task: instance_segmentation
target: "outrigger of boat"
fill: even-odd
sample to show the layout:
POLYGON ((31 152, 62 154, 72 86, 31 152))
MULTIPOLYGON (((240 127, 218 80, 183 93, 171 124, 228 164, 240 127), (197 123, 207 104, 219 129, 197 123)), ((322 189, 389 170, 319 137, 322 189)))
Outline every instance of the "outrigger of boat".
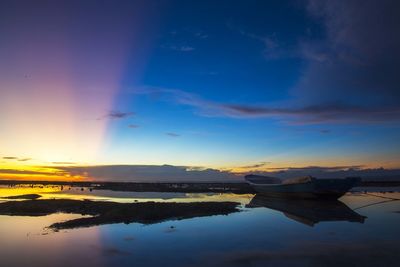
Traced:
POLYGON ((249 185, 250 185, 259 193, 272 197, 294 198, 311 199, 319 198, 326 199, 337 199, 342 196, 353 187, 357 185, 362 180, 357 177, 350 177, 342 179, 318 179, 311 176, 296 178, 282 180, 278 178, 258 175, 246 175, 245 179, 249 185))

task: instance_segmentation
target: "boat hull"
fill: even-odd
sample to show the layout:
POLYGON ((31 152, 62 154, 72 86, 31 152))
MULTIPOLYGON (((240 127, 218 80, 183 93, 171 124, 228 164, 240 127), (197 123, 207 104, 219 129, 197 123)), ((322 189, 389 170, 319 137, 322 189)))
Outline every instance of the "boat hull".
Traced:
POLYGON ((291 198, 314 199, 337 199, 342 196, 359 182, 359 178, 348 178, 344 179, 313 179, 309 182, 296 184, 256 184, 250 183, 251 186, 259 193, 266 195, 270 197, 291 198))

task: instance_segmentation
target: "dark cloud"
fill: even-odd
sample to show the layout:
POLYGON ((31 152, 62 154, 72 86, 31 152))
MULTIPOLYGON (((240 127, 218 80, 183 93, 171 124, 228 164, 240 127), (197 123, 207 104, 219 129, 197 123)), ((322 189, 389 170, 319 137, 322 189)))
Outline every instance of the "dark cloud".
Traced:
POLYGON ((110 111, 110 112, 102 117, 98 118, 98 120, 109 118, 107 119, 122 119, 127 118, 136 114, 133 112, 126 112, 114 111, 110 111))
POLYGON ((301 71, 302 75, 291 92, 294 97, 290 105, 298 108, 277 108, 258 106, 253 107, 227 104, 225 113, 234 117, 265 117, 272 116, 286 121, 288 116, 290 121, 305 123, 318 123, 331 122, 348 123, 359 122, 376 123, 400 120, 400 75, 398 75, 398 65, 400 61, 400 17, 397 12, 400 8, 400 2, 395 0, 386 0, 380 1, 368 0, 360 2, 356 0, 342 1, 316 0, 307 0, 306 11, 314 21, 320 24, 324 33, 317 38, 311 34, 301 37, 297 43, 289 44, 282 42, 274 35, 258 35, 230 23, 226 25, 231 29, 250 39, 263 43, 264 47, 263 55, 268 59, 298 58, 305 62, 305 68, 301 71))
POLYGON ((180 182, 184 181, 201 182, 208 182, 212 181, 217 182, 228 182, 243 181, 241 177, 231 173, 214 169, 208 169, 197 167, 163 165, 102 165, 98 166, 69 166, 51 167, 57 169, 61 172, 66 172, 73 176, 76 175, 99 181, 138 182, 180 182))
POLYGON ((361 177, 367 180, 378 180, 382 179, 387 180, 400 180, 400 169, 386 169, 382 168, 372 169, 367 169, 361 165, 357 166, 341 166, 327 167, 321 166, 297 167, 268 168, 268 171, 259 171, 253 173, 257 174, 275 177, 283 179, 297 177, 311 176, 319 178, 334 178, 357 177, 361 177))
POLYGON ((269 162, 262 162, 256 164, 245 166, 249 168, 240 173, 234 173, 229 170, 220 170, 208 168, 188 166, 156 165, 108 165, 86 166, 59 166, 57 167, 51 166, 51 168, 56 169, 56 173, 63 174, 67 173, 72 176, 81 176, 91 180, 102 181, 131 182, 244 182, 244 175, 251 173, 276 177, 282 179, 300 177, 310 175, 319 178, 328 178, 361 177, 368 180, 378 180, 382 179, 389 180, 400 180, 400 169, 385 169, 381 168, 375 169, 364 169, 363 166, 336 166, 332 167, 314 166, 298 168, 291 167, 273 168, 268 168, 268 171, 257 171, 251 170, 256 168, 266 166, 269 162))
POLYGON ((6 156, 2 158, 4 159, 11 160, 15 160, 19 158, 11 156, 10 156, 6 156))
POLYGON ((397 71, 400 60, 400 17, 398 13, 400 2, 387 0, 379 1, 367 0, 362 2, 353 0, 345 1, 309 0, 307 10, 313 19, 321 22, 326 33, 326 39, 308 41, 302 44, 302 50, 307 54, 315 56, 319 53, 322 60, 310 60, 299 83, 294 90, 294 95, 306 103, 325 103, 335 101, 366 107, 370 107, 374 110, 398 110, 400 103, 400 76, 397 71))
POLYGON ((227 113, 239 117, 274 117, 301 123, 317 123, 338 122, 342 123, 351 122, 368 122, 375 123, 400 120, 400 107, 369 107, 341 104, 328 104, 313 105, 305 106, 298 108, 276 108, 254 107, 235 105, 225 105, 224 107, 227 113))
POLYGON ((134 124, 130 124, 129 123, 128 128, 130 128, 134 129, 139 127, 139 125, 134 124))
POLYGON ((270 162, 260 162, 260 163, 239 167, 245 170, 240 173, 234 173, 229 170, 221 170, 192 166, 152 165, 106 165, 84 166, 42 166, 45 168, 52 168, 52 172, 37 171, 10 169, 0 169, 0 174, 16 175, 57 175, 64 176, 68 174, 71 176, 79 176, 90 180, 103 181, 130 182, 244 182, 243 176, 250 173, 271 176, 283 179, 310 175, 319 178, 330 178, 359 177, 368 180, 400 180, 400 169, 385 169, 381 168, 375 169, 366 169, 362 166, 340 166, 326 167, 320 166, 298 167, 288 167, 272 168, 268 166, 270 162), (256 168, 269 167, 266 171, 255 171, 256 168))
POLYGON ((170 132, 166 133, 167 136, 174 137, 180 137, 181 135, 176 133, 170 132))

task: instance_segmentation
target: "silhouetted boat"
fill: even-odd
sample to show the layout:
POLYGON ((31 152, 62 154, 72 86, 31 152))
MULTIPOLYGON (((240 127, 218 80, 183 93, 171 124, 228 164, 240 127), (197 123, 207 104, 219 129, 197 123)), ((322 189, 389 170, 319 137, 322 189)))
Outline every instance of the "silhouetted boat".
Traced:
POLYGON ((265 207, 282 212, 286 217, 307 225, 312 226, 320 222, 331 221, 343 221, 363 223, 366 217, 357 213, 341 202, 337 200, 322 201, 314 200, 298 200, 266 197, 265 195, 257 194, 246 207, 252 208, 261 207, 265 207))
POLYGON ((282 180, 278 178, 256 175, 245 175, 245 180, 259 193, 265 194, 271 197, 298 198, 308 199, 311 198, 315 198, 336 199, 340 197, 353 187, 360 182, 361 178, 355 178, 351 177, 343 179, 318 179, 310 176, 298 178, 282 180))

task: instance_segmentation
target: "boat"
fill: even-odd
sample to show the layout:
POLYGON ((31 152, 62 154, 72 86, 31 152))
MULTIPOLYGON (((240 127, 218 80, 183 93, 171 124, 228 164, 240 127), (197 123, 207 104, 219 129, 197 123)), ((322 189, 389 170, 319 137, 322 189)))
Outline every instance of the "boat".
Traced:
POLYGON ((264 207, 282 212, 288 218, 309 226, 313 226, 321 222, 346 221, 351 222, 364 223, 366 217, 361 215, 354 211, 342 202, 335 199, 334 200, 322 201, 311 199, 302 200, 296 199, 273 198, 260 194, 256 194, 250 202, 245 208, 255 208, 264 207))
POLYGON ((271 197, 313 199, 337 199, 344 195, 348 191, 362 180, 357 177, 349 177, 342 179, 320 179, 310 176, 281 180, 280 178, 257 175, 246 175, 245 179, 250 186, 257 192, 271 197))

